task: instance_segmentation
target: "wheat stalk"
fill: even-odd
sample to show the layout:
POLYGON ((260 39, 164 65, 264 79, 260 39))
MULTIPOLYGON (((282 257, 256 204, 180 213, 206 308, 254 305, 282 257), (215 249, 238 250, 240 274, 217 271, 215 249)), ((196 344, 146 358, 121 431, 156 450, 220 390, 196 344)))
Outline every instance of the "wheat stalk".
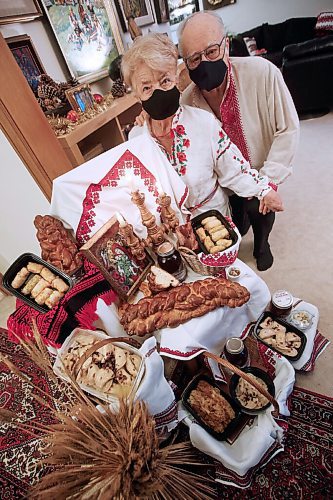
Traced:
MULTIPOLYGON (((49 426, 35 423, 20 422, 17 416, 6 410, 0 411, 0 419, 4 422, 12 422, 19 429, 40 438, 42 433, 44 456, 40 463, 54 467, 53 471, 41 479, 31 490, 30 497, 39 500, 49 497, 53 498, 91 500, 125 500, 148 499, 155 500, 194 499, 203 500, 215 498, 214 490, 208 478, 190 471, 200 464, 194 448, 188 443, 179 443, 160 449, 154 421, 150 415, 144 401, 120 400, 119 411, 112 411, 105 403, 101 403, 103 413, 98 410, 94 404, 83 392, 72 377, 66 387, 67 401, 55 398, 36 386, 15 366, 15 362, 2 356, 1 360, 18 376, 30 384, 34 398, 49 409, 56 423, 49 426)), ((53 371, 50 358, 35 324, 33 328, 35 343, 23 340, 21 346, 31 359, 54 384, 60 384, 53 371)))

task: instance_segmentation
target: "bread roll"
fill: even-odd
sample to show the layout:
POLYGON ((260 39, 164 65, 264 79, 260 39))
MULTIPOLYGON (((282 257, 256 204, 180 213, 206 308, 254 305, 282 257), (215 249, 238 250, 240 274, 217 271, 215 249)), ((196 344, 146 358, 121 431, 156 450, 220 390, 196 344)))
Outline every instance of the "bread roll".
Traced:
POLYGON ((11 286, 15 289, 17 289, 21 287, 29 275, 30 274, 28 269, 25 267, 23 267, 16 275, 13 280, 11 284, 11 286))
POLYGON ((65 294, 60 292, 56 290, 54 291, 53 291, 49 298, 45 301, 45 303, 50 309, 57 305, 60 300, 64 295, 65 294))
POLYGON ((227 235, 228 236, 229 236, 229 232, 224 228, 212 234, 211 237, 214 242, 216 242, 221 239, 225 239, 227 235))
POLYGON ((69 289, 69 286, 65 283, 66 282, 59 277, 56 277, 52 282, 52 287, 59 291, 60 292, 64 293, 65 292, 69 289))
POLYGON ((225 227, 224 225, 220 223, 220 225, 213 228, 208 232, 211 234, 211 235, 219 231, 221 231, 226 228, 225 227))
POLYGON ((221 226, 221 222, 217 219, 215 221, 211 221, 205 224, 204 225, 205 229, 209 231, 210 230, 219 226, 221 226))
POLYGON ((33 262, 29 262, 27 266, 27 269, 31 272, 36 274, 40 274, 40 273, 44 266, 41 264, 40 264, 33 262))
POLYGON ((51 286, 49 282, 42 278, 41 278, 31 291, 31 296, 34 298, 36 298, 38 294, 42 292, 46 287, 50 287, 51 286))
POLYGON ((211 240, 210 236, 206 236, 203 242, 205 247, 209 252, 210 250, 214 245, 213 241, 211 240))
POLYGON ((40 273, 42 277, 43 278, 50 283, 51 283, 58 277, 47 268, 45 266, 41 271, 40 273))
POLYGON ((203 242, 206 237, 206 233, 204 229, 205 228, 199 227, 201 228, 196 229, 196 232, 199 237, 200 241, 202 241, 203 242))
POLYGON ((26 295, 30 294, 33 289, 41 279, 42 279, 40 275, 34 274, 28 280, 24 287, 22 288, 21 293, 25 295, 26 295))
POLYGON ((208 217, 202 220, 201 223, 202 225, 209 224, 207 223, 218 221, 218 218, 215 216, 212 216, 208 217))
POLYGON ((51 288, 46 287, 41 293, 39 293, 35 298, 35 302, 40 305, 43 305, 53 292, 54 290, 51 288))

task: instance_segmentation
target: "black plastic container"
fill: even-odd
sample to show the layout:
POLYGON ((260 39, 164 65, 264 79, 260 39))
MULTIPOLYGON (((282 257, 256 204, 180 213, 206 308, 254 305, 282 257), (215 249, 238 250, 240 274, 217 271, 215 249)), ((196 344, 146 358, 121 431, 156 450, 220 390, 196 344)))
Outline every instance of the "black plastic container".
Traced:
POLYGON ((208 377, 204 375, 198 375, 190 382, 184 391, 182 397, 182 402, 184 406, 193 416, 200 425, 202 427, 217 440, 222 441, 228 439, 229 436, 232 435, 239 425, 240 425, 242 416, 239 406, 235 403, 231 397, 222 390, 220 388, 213 379, 208 377), (235 417, 227 426, 222 433, 217 432, 207 425, 196 412, 192 407, 189 401, 190 394, 192 390, 196 389, 197 385, 201 380, 205 380, 212 386, 217 388, 221 394, 231 406, 235 413, 235 417))
MULTIPOLYGON (((236 388, 239 382, 240 376, 235 374, 230 378, 229 388, 230 394, 232 398, 241 411, 250 415, 256 415, 265 411, 271 404, 270 402, 260 408, 256 409, 249 409, 242 405, 238 399, 236 395, 236 388)), ((244 373, 251 374, 261 379, 265 382, 267 386, 267 390, 272 397, 275 397, 275 388, 274 383, 272 379, 266 372, 259 368, 250 366, 243 369, 242 370, 244 373)))
POLYGON ((41 264, 63 280, 69 287, 69 291, 73 285, 73 280, 67 275, 54 266, 48 263, 39 257, 31 253, 24 253, 16 259, 14 263, 8 268, 3 277, 3 285, 8 291, 33 308, 43 313, 49 312, 51 310, 45 305, 40 305, 35 302, 34 299, 21 293, 20 289, 22 289, 32 273, 28 275, 25 281, 19 289, 12 288, 11 284, 17 273, 30 262, 41 264))
POLYGON ((206 212, 198 215, 191 220, 192 227, 199 245, 200 251, 206 254, 209 254, 209 252, 201 241, 196 232, 196 229, 203 227, 200 222, 205 218, 214 216, 220 220, 221 224, 223 224, 228 231, 232 242, 232 247, 238 240, 238 236, 234 229, 231 226, 229 222, 219 211, 215 210, 210 210, 206 212))
POLYGON ((283 356, 290 361, 297 361, 302 355, 304 351, 306 344, 307 340, 306 336, 300 329, 277 316, 273 313, 269 311, 265 311, 259 318, 256 323, 254 327, 253 334, 258 340, 274 351, 283 356), (296 356, 289 356, 281 352, 277 349, 267 343, 259 337, 259 333, 261 329, 260 325, 267 317, 271 317, 275 321, 285 327, 287 331, 296 333, 300 337, 301 341, 301 346, 297 350, 298 352, 296 356))

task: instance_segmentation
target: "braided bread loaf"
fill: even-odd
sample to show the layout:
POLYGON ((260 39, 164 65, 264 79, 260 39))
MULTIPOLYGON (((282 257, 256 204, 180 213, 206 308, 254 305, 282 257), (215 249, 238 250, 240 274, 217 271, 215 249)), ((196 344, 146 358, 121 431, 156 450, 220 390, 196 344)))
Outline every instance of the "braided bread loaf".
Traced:
POLYGON ((191 283, 184 283, 168 291, 162 292, 152 297, 146 297, 142 299, 136 304, 130 304, 126 303, 119 307, 119 313, 120 321, 126 332, 130 335, 134 335, 143 336, 156 330, 166 327, 175 327, 193 318, 201 316, 221 306, 236 307, 240 307, 250 299, 250 293, 246 288, 235 282, 231 282, 223 278, 209 278, 191 283))

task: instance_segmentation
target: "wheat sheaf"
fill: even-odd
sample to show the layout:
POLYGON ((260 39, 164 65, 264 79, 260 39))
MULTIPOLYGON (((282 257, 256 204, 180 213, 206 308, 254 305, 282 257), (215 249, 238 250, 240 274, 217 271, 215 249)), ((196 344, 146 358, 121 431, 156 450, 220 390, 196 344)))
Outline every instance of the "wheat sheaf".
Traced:
MULTIPOLYGON (((27 497, 40 500, 47 498, 62 499, 103 500, 123 500, 150 499, 173 500, 177 499, 188 500, 195 498, 200 500, 216 498, 212 484, 206 476, 192 471, 193 467, 197 470, 201 464, 196 453, 189 442, 174 444, 160 448, 153 418, 149 415, 145 402, 121 399, 119 411, 113 411, 104 403, 100 404, 101 411, 96 408, 96 404, 86 396, 74 380, 71 380, 66 388, 66 404, 31 383, 30 379, 15 366, 15 362, 0 354, 0 361, 6 364, 16 376, 31 384, 31 396, 49 409, 56 422, 49 426, 36 423, 20 422, 17 416, 6 410, 0 410, 1 422, 10 422, 20 430, 25 431, 37 437, 43 436, 43 457, 40 464, 51 466, 53 470, 32 487, 27 497)), ((52 361, 34 323, 34 341, 21 341, 21 346, 31 359, 54 384, 60 384, 52 369, 52 361)))

